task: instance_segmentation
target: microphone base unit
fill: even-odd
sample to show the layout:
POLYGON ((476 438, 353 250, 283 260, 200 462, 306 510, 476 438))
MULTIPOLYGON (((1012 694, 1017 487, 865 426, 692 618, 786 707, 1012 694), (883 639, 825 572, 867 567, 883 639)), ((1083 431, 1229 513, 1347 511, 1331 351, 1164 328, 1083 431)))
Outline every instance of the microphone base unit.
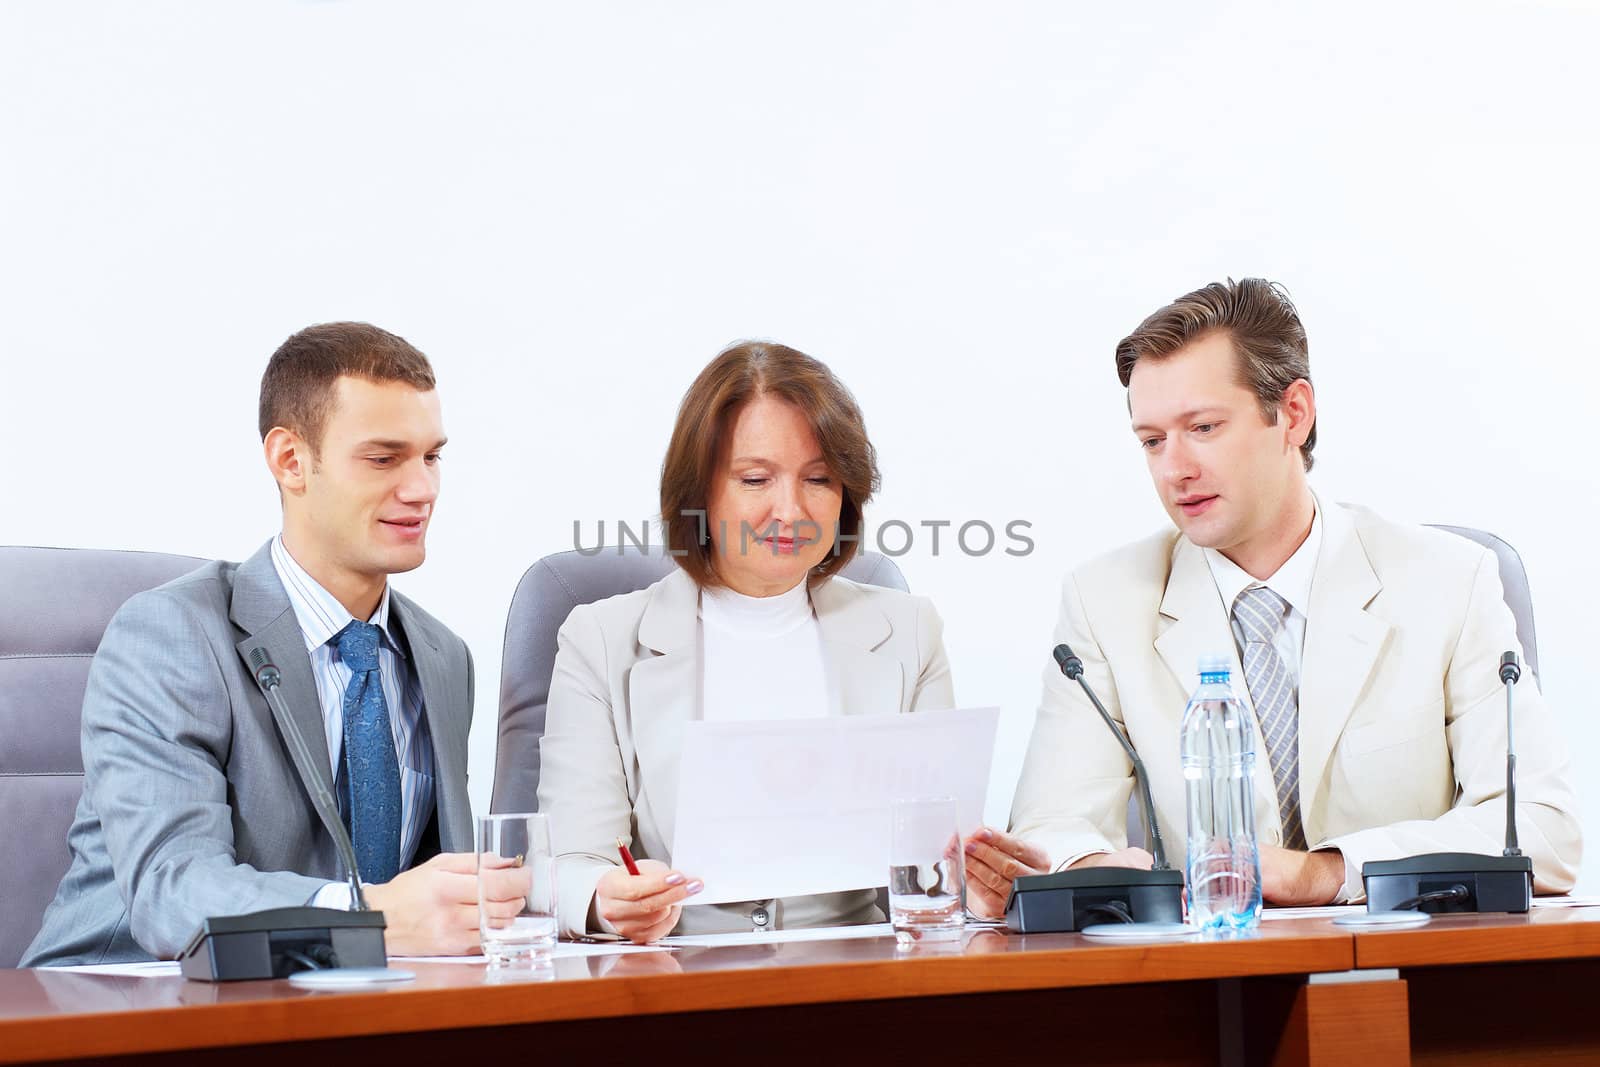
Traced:
POLYGON ((1183 923, 1183 872, 1171 869, 1148 870, 1110 867, 1094 867, 1016 878, 1004 912, 1009 928, 1018 933, 1076 932, 1084 927, 1116 922, 1115 913, 1124 909, 1134 922, 1183 923))
POLYGON ((1423 900, 1415 909, 1427 913, 1526 913, 1530 910, 1532 894, 1532 860, 1525 855, 1497 856, 1462 853, 1437 853, 1386 861, 1373 861, 1363 864, 1362 875, 1370 912, 1395 911, 1398 906, 1428 894, 1445 893, 1459 886, 1466 890, 1465 898, 1423 900))
POLYGON ((212 982, 285 978, 303 970, 345 968, 386 968, 385 916, 379 911, 351 911, 311 907, 289 907, 231 916, 210 917, 204 921, 180 954, 180 967, 185 978, 212 982))

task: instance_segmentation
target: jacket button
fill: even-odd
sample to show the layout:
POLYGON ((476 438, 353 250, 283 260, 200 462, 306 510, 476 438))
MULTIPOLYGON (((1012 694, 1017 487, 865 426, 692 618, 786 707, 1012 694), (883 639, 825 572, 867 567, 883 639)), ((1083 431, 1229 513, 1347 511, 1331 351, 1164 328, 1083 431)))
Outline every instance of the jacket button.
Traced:
POLYGON ((751 912, 751 920, 754 926, 758 928, 764 928, 769 925, 771 917, 770 914, 766 908, 758 906, 751 912))

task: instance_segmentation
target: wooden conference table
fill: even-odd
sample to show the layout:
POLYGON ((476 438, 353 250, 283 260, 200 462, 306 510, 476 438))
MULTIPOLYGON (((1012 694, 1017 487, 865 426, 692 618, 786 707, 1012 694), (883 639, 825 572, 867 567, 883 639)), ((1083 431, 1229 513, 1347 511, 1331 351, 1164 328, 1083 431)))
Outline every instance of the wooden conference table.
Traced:
POLYGON ((1600 978, 1600 908, 1544 908, 1525 916, 1453 916, 1407 932, 1353 933, 1321 917, 1269 920, 1249 940, 1107 945, 1072 935, 1015 935, 984 929, 947 948, 899 950, 890 937, 683 948, 667 952, 557 959, 543 974, 497 973, 476 962, 404 964, 419 975, 415 983, 369 992, 305 992, 281 981, 209 985, 172 977, 136 977, 42 971, 0 971, 0 1061, 227 1062, 231 1064, 392 1061, 469 1057, 455 1062, 597 1063, 663 1061, 947 1063, 1337 1063, 1341 1064, 1591 1062, 1600 1057, 1600 1010, 1591 1006, 1600 978))

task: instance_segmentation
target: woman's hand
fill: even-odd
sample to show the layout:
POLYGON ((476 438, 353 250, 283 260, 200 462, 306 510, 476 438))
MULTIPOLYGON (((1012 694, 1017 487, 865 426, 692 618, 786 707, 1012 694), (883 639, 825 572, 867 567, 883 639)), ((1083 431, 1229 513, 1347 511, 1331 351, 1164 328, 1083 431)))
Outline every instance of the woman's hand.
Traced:
POLYGON ((596 885, 595 912, 621 935, 638 944, 650 943, 669 933, 679 920, 683 900, 703 890, 703 883, 692 879, 658 861, 648 859, 636 862, 641 874, 634 876, 619 867, 604 875, 596 885))
POLYGON ((1009 834, 985 826, 966 840, 967 907, 976 915, 986 918, 1002 918, 1012 883, 1017 877, 1046 873, 1050 861, 1043 850, 1009 834))

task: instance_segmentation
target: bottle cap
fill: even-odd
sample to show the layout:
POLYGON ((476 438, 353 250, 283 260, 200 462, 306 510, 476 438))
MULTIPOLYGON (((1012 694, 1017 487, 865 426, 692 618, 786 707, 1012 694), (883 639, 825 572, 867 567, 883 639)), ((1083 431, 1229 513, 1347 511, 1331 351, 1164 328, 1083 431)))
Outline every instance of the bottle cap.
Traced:
POLYGON ((1231 672, 1231 658, 1225 655, 1210 654, 1199 657, 1198 670, 1202 677, 1210 675, 1219 675, 1228 676, 1231 672))

